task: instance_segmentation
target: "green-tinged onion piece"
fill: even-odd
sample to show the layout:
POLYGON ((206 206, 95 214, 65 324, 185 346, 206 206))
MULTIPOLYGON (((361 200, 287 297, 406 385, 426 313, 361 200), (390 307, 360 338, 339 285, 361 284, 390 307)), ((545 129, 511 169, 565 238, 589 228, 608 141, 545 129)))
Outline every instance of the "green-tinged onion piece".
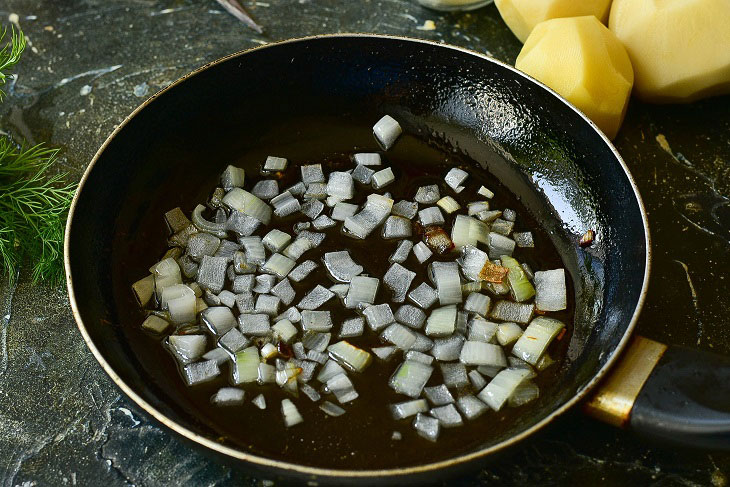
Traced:
POLYGON ((251 383, 258 381, 259 371, 259 366, 260 360, 258 350, 254 345, 236 353, 235 359, 235 363, 233 367, 233 380, 234 384, 251 383))
POLYGON ((499 372, 485 388, 478 394, 478 398, 488 405, 495 411, 499 411, 507 400, 513 395, 515 391, 529 375, 530 371, 526 369, 516 368, 510 368, 499 372))
POLYGON ((344 340, 331 345, 327 349, 331 357, 352 370, 357 372, 361 372, 372 362, 372 356, 370 353, 352 345, 348 342, 344 340))
POLYGON ((536 364, 550 343, 565 326, 564 323, 556 319, 539 316, 532 320, 521 336, 514 345, 512 351, 513 355, 520 358, 532 365, 536 364))
POLYGON ((515 259, 504 254, 500 259, 503 267, 506 267, 509 271, 507 277, 514 299, 518 302, 522 302, 532 298, 535 294, 535 290, 533 286, 530 282, 519 262, 515 259))

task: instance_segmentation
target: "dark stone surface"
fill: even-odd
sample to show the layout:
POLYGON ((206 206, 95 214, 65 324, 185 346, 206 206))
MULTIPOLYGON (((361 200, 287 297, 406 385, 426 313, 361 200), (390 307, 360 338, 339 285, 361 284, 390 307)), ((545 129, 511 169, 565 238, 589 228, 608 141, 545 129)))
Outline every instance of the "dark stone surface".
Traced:
MULTIPOLYGON (((254 34, 228 15, 212 0, 4 0, 0 5, 0 20, 17 13, 30 42, 6 101, 0 108, 0 129, 33 142, 46 141, 64 150, 57 167, 77 179, 111 130, 146 97, 192 69, 234 51, 288 37, 348 31, 390 33, 438 40, 485 52, 511 64, 521 46, 502 23, 493 5, 470 14, 439 15, 406 0, 276 0, 243 2, 266 29, 265 35, 254 34), (427 18, 435 22, 436 30, 419 30, 427 18)), ((40 485, 265 485, 269 483, 213 462, 155 425, 122 396, 88 352, 76 328, 64 290, 30 286, 27 272, 23 272, 16 290, 0 283, 0 480, 3 487, 40 485)), ((730 268, 730 214, 726 205, 730 194, 730 96, 682 106, 652 106, 633 101, 616 145, 635 175, 651 218, 654 253, 652 283, 638 331, 653 339, 730 353, 730 324, 726 277, 730 268), (670 148, 657 141, 663 134, 670 148)), ((453 485, 726 485, 730 467, 730 455, 718 452, 686 451, 646 443, 630 433, 599 424, 574 410, 512 451, 510 456, 453 485)))

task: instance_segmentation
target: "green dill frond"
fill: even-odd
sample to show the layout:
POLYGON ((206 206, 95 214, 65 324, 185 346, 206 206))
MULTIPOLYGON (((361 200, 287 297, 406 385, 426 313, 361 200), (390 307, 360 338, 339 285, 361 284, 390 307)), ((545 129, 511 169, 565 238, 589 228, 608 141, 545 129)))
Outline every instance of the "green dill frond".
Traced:
MULTIPOLYGON (((0 30, 0 56, 0 85, 5 84, 7 76, 5 72, 17 64, 26 46, 26 39, 21 30, 16 31, 15 27, 11 27, 11 35, 10 41, 6 41, 7 27, 2 27, 0 30)), ((0 88, 0 100, 1 102, 5 94, 0 88)))
POLYGON ((0 258, 3 264, 3 272, 12 281, 20 264, 27 260, 33 264, 33 281, 46 280, 56 284, 63 280, 62 251, 65 221, 75 188, 75 184, 64 183, 65 174, 47 175, 48 170, 53 163, 58 151, 39 145, 27 148, 15 146, 9 138, 0 136, 0 258))

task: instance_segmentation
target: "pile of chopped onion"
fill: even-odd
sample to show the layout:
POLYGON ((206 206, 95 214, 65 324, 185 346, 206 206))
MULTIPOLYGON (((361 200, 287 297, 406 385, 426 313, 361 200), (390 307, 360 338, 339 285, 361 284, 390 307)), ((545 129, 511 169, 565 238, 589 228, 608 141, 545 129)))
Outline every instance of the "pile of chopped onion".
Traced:
MULTIPOLYGON (((393 372, 388 384, 393 391, 389 413, 396 423, 410 422, 418 435, 436 442, 442 428, 460 427, 491 410, 521 406, 539 397, 536 374, 554 362, 547 353, 550 343, 564 331, 564 323, 544 314, 567 309, 565 269, 534 271, 513 255, 516 250, 535 246, 530 231, 513 232, 517 218, 515 210, 491 208, 492 192, 483 186, 471 189, 468 170, 453 167, 439 180, 416 189, 410 201, 394 202, 385 190, 397 178, 381 152, 355 153, 351 169, 327 172, 320 164, 290 165, 286 158, 269 156, 261 165, 262 180, 248 186, 244 169, 228 166, 207 205, 198 204, 189 218, 177 207, 164 215, 172 232, 169 251, 132 287, 141 305, 150 311, 141 326, 151 334, 164 336, 163 343, 179 365, 183 379, 190 386, 213 380, 229 370, 228 383, 210 398, 219 407, 242 407, 247 397, 257 409, 267 409, 264 385, 279 387, 291 396, 280 402, 281 421, 289 428, 305 421, 296 404, 312 400, 324 416, 344 416, 351 402, 369 400, 358 393, 354 384, 367 380, 368 366, 375 360, 387 361, 393 372), (367 272, 368 262, 357 262, 348 251, 348 238, 395 243, 388 270, 380 276, 367 272), (301 175, 300 182, 281 189, 277 180, 286 170, 301 175), (307 286, 301 291, 312 273, 325 273, 333 285, 307 286), (371 348, 358 346, 359 337, 378 335, 383 345, 371 348), (318 249, 327 238, 337 238, 342 250, 325 252, 318 249), (292 234, 271 227, 284 217, 294 225, 292 234), (351 316, 341 322, 333 322, 331 311, 344 307, 351 316), (471 192, 475 199, 464 206, 455 199, 471 192), (419 265, 427 269, 428 281, 416 280, 419 265), (353 203, 357 195, 367 195, 362 206, 353 203)), ((386 115, 372 129, 377 142, 386 150, 393 146, 403 130, 395 119, 386 115)))

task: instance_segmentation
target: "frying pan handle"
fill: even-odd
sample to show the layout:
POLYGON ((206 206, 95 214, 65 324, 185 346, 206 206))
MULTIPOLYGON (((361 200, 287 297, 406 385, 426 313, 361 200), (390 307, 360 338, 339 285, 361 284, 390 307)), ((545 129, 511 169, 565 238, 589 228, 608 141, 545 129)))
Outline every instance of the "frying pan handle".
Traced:
POLYGON ((592 416, 615 425, 632 429, 643 435, 662 442, 702 448, 730 450, 730 357, 691 348, 665 345, 636 335, 618 365, 600 385, 585 405, 585 410, 592 416))

